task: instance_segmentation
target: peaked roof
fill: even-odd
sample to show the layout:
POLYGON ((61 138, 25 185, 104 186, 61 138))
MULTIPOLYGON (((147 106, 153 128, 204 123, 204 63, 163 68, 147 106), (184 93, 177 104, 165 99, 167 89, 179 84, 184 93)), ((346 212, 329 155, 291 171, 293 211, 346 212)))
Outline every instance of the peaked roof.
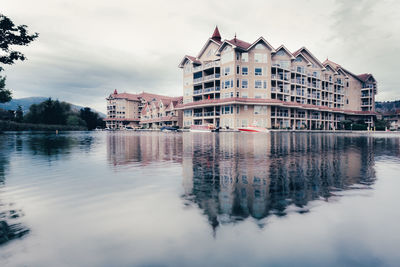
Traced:
POLYGON ((375 82, 375 79, 372 74, 366 73, 363 74, 357 75, 357 76, 361 81, 365 82, 369 81, 367 80, 372 77, 375 82))
POLYGON ((134 101, 141 101, 143 100, 147 102, 150 102, 154 100, 167 99, 173 100, 177 98, 178 97, 173 97, 161 95, 150 93, 144 92, 137 94, 132 94, 124 92, 125 93, 116 93, 115 94, 116 90, 113 91, 115 92, 109 96, 116 99, 124 99, 134 101))
POLYGON ((323 62, 322 64, 307 48, 303 46, 304 47, 302 47, 294 52, 293 54, 296 58, 300 53, 306 52, 309 56, 310 57, 319 65, 320 65, 320 67, 324 68, 323 62))
POLYGON ((328 59, 326 59, 323 63, 324 66, 330 66, 332 68, 333 66, 333 70, 336 71, 341 70, 346 73, 363 82, 358 75, 355 74, 344 68, 340 65, 328 59))
POLYGON ((234 38, 230 40, 228 40, 229 43, 233 45, 242 49, 247 50, 251 45, 251 44, 241 40, 235 37, 236 38, 234 38))
MULTIPOLYGON (((291 58, 291 59, 295 59, 295 57, 283 44, 280 46, 276 49, 275 48, 275 53, 278 52, 278 51, 283 49, 291 58)), ((303 57, 304 59, 304 56, 303 57)))
POLYGON ((212 35, 211 39, 212 39, 218 42, 221 42, 221 36, 217 25, 212 35))
POLYGON ((187 60, 188 60, 195 64, 201 64, 201 62, 199 60, 192 56, 186 55, 185 55, 178 66, 179 68, 183 68, 184 65, 187 60))

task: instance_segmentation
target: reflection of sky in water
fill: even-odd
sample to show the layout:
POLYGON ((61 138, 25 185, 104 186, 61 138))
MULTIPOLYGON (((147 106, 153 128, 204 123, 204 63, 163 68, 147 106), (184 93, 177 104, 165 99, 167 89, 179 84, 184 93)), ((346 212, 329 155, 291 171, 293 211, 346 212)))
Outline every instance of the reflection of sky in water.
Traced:
MULTIPOLYGON (((397 265, 400 261, 397 249, 400 244, 400 238, 396 233, 400 213, 397 208, 399 182, 398 178, 400 146, 398 136, 377 135, 373 137, 349 135, 289 134, 255 135, 227 133, 216 134, 102 133, 72 133, 55 136, 39 134, 21 135, 9 134, 0 136, 0 177, 3 183, 0 189, 0 202, 11 205, 23 215, 14 221, 29 230, 28 234, 0 246, 0 261, 3 265, 66 266, 154 265, 229 266, 281 265, 326 266, 349 265, 397 265)), ((11 210, 1 205, 0 212, 11 210)))

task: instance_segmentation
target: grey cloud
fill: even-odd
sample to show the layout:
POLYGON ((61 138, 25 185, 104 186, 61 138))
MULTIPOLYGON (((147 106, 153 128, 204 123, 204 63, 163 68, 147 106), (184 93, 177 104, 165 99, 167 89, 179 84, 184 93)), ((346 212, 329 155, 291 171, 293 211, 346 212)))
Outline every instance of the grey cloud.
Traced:
POLYGON ((82 105, 88 105, 104 111, 105 105, 104 98, 115 88, 121 91, 135 92, 144 91, 173 95, 182 95, 181 71, 177 66, 184 54, 196 55, 212 32, 215 25, 219 26, 223 38, 232 38, 236 31, 238 38, 251 42, 262 35, 274 46, 284 44, 293 51, 304 45, 323 61, 326 56, 357 73, 372 72, 379 81, 379 99, 399 98, 398 84, 395 69, 399 39, 399 15, 394 10, 400 6, 394 1, 357 1, 331 0, 327 1, 311 0, 302 2, 285 0, 279 1, 254 1, 245 4, 241 1, 233 1, 228 5, 222 1, 206 0, 200 5, 195 0, 179 1, 156 0, 149 2, 121 0, 117 1, 89 0, 79 2, 39 0, 35 1, 21 0, 18 5, 12 0, 2 0, 2 11, 17 23, 27 24, 31 30, 40 32, 40 38, 30 46, 23 49, 30 60, 7 68, 8 86, 13 89, 16 97, 35 96, 50 96, 82 105), (22 3, 26 8, 20 9, 22 3))

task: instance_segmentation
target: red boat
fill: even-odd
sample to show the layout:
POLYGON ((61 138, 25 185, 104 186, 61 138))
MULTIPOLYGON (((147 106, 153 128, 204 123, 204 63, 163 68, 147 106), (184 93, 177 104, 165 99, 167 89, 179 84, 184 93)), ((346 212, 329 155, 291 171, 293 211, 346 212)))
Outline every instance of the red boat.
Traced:
POLYGON ((246 132, 259 132, 266 133, 271 132, 267 129, 262 127, 253 126, 249 126, 247 127, 242 127, 238 129, 239 131, 246 132))

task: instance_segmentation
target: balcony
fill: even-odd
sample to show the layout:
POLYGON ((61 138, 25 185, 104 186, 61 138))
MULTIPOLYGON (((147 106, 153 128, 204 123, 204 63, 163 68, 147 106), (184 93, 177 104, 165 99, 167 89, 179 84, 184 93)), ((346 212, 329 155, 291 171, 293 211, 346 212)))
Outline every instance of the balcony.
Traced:
POLYGON ((195 95, 201 94, 203 91, 204 90, 200 89, 198 90, 194 90, 193 93, 195 95))
POLYGON ((204 76, 203 81, 208 81, 214 79, 220 78, 220 74, 219 73, 215 73, 215 74, 204 76))
POLYGON ((218 86, 214 87, 210 87, 203 89, 203 92, 206 93, 211 92, 220 91, 220 87, 218 86))
POLYGON ((197 78, 193 80, 193 83, 201 83, 203 81, 203 77, 199 77, 201 78, 197 78))

